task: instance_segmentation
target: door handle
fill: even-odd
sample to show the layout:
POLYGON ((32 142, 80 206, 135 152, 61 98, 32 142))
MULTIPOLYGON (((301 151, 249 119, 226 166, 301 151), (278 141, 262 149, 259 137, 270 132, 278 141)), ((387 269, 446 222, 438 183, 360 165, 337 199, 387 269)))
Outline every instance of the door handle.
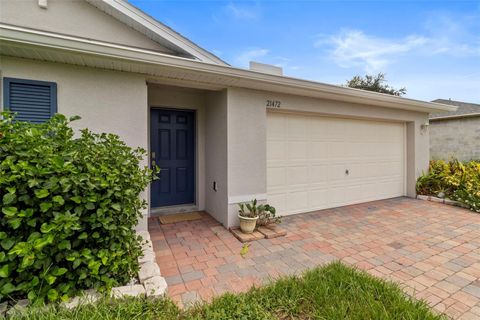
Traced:
POLYGON ((155 159, 156 157, 156 153, 155 152, 151 152, 151 159, 155 159))

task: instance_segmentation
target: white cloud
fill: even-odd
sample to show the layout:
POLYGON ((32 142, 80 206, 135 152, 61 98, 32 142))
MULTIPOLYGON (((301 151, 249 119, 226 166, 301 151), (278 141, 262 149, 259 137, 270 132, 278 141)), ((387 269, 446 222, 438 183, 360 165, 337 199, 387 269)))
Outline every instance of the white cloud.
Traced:
POLYGON ((315 47, 319 48, 327 46, 330 55, 337 64, 345 68, 354 67, 360 67, 364 68, 366 72, 375 72, 380 70, 390 63, 398 56, 418 48, 426 44, 428 39, 418 36, 409 36, 403 39, 395 40, 370 36, 359 30, 345 30, 336 35, 321 38, 314 43, 315 47))
POLYGON ((260 15, 260 8, 258 4, 257 4, 253 6, 252 5, 248 6, 244 5, 240 6, 232 2, 225 6, 225 8, 226 12, 234 18, 236 19, 247 20, 255 19, 259 17, 260 15))
POLYGON ((291 59, 286 57, 280 56, 274 56, 276 57, 271 57, 267 63, 273 64, 273 65, 281 68, 285 71, 296 71, 302 69, 302 66, 296 64, 292 64, 295 62, 291 59))
POLYGON ((443 13, 436 13, 426 20, 425 25, 426 32, 431 36, 430 46, 435 54, 446 54, 457 57, 463 57, 480 56, 480 14, 475 14, 458 17, 443 13))
MULTIPOLYGON (((360 30, 343 30, 336 34, 318 37, 314 43, 315 47, 321 49, 338 65, 344 68, 360 68, 369 73, 384 71, 387 66, 394 63, 402 57, 407 55, 414 59, 414 55, 425 57, 439 55, 446 55, 456 57, 480 57, 480 38, 478 34, 469 30, 474 30, 479 27, 475 25, 465 26, 466 20, 461 23, 445 15, 435 15, 426 22, 425 29, 422 34, 413 34, 400 38, 379 37, 367 34, 360 30)), ((478 23, 476 19, 471 19, 469 23, 478 23)))
POLYGON ((235 62, 241 67, 248 67, 250 61, 254 61, 255 60, 266 56, 269 52, 269 49, 255 48, 254 49, 250 49, 241 53, 235 58, 235 62))

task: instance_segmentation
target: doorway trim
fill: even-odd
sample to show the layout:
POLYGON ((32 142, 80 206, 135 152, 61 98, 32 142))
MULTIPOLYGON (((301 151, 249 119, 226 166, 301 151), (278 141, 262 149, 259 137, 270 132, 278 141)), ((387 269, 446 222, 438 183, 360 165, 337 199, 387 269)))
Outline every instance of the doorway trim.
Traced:
POLYGON ((152 119, 152 112, 155 110, 159 110, 183 112, 192 114, 193 120, 193 164, 192 168, 193 184, 193 202, 184 204, 174 205, 169 205, 154 207, 152 205, 152 187, 149 188, 149 211, 153 214, 163 214, 172 213, 172 209, 177 208, 179 212, 187 208, 195 208, 195 210, 188 210, 192 211, 198 210, 198 134, 198 127, 197 120, 198 122, 197 108, 188 108, 152 105, 149 107, 148 120, 149 131, 148 135, 149 141, 148 145, 149 149, 148 154, 148 165, 151 169, 152 161, 152 125, 151 127, 152 119))

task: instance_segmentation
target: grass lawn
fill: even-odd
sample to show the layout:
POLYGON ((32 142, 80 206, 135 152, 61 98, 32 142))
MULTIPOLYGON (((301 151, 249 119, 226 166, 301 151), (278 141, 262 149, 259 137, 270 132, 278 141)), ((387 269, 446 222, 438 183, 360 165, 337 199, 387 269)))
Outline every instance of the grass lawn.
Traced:
POLYGON ((121 319, 225 319, 389 319, 445 319, 431 311, 424 302, 411 299, 402 292, 398 285, 375 278, 365 273, 336 262, 321 268, 317 268, 307 272, 301 277, 293 277, 283 278, 261 288, 252 288, 249 292, 242 294, 226 294, 215 299, 210 303, 200 304, 185 310, 180 310, 168 299, 149 299, 105 300, 93 306, 85 305, 69 311, 59 307, 52 307, 43 310, 31 308, 24 314, 11 319, 66 319, 70 320, 121 319))

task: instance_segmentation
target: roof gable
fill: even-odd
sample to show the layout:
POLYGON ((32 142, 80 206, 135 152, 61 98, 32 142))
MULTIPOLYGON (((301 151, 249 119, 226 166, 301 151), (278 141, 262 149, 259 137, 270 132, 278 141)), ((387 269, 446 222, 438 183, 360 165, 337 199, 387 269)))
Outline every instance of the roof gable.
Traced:
POLYGON ((46 8, 40 7, 37 0, 27 0, 23 1, 1 1, 0 22, 10 25, 51 32, 58 34, 83 38, 117 44, 154 51, 171 55, 184 56, 184 54, 179 53, 151 39, 111 16, 110 16, 84 1, 49 0, 46 8))
POLYGON ((192 58, 204 62, 222 65, 229 65, 213 54, 197 45, 185 37, 124 0, 85 0, 99 9, 131 27, 156 42, 175 52, 183 53, 183 56, 192 58))
POLYGON ((7 25, 54 33, 60 35, 71 36, 113 44, 148 50, 170 55, 220 65, 228 65, 216 56, 198 46, 186 38, 134 7, 124 0, 77 0, 73 1, 59 0, 48 0, 45 6, 40 6, 38 0, 8 1, 1 1, 0 23, 7 25))

